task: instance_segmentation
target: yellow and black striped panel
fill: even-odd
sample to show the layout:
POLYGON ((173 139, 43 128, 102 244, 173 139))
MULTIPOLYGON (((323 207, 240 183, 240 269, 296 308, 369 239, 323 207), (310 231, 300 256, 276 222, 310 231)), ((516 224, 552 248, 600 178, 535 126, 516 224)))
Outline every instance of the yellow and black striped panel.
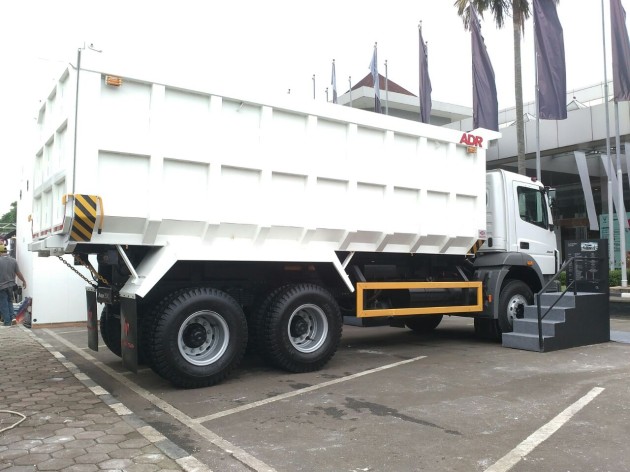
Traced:
POLYGON ((478 240, 477 240, 469 251, 468 254, 475 255, 481 247, 485 242, 485 240, 480 240, 482 239, 478 240))
POLYGON ((97 203, 98 197, 93 195, 74 194, 74 212, 70 237, 70 241, 86 242, 91 240, 92 235, 96 220, 97 208, 97 203))

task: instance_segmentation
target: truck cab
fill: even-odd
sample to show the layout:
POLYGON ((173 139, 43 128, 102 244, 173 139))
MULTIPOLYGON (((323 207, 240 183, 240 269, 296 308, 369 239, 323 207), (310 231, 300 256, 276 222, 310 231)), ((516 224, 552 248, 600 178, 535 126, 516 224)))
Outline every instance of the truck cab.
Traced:
POLYGON ((488 239, 480 249, 480 253, 509 252, 528 254, 536 261, 544 277, 554 275, 558 267, 559 256, 556 243, 556 236, 553 230, 553 222, 545 187, 535 179, 497 169, 488 172, 486 181, 487 199, 487 211, 486 215, 488 239))
POLYGON ((547 189, 534 178, 497 169, 486 173, 486 218, 487 238, 478 251, 475 260, 476 278, 484 281, 487 302, 483 314, 475 319, 475 327, 479 334, 490 337, 498 337, 501 333, 512 331, 513 319, 522 317, 525 305, 533 304, 535 293, 539 292, 545 283, 554 276, 559 266, 559 257, 547 189))

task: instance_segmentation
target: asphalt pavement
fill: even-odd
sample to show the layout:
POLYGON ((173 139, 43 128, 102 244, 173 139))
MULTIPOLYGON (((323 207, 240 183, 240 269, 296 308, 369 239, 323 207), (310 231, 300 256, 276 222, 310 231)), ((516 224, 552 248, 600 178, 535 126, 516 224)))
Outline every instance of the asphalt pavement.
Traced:
MULTIPOLYGON (((363 457, 373 465, 366 468, 346 467, 335 469, 328 452, 321 457, 322 463, 297 461, 286 450, 319 458, 317 443, 310 438, 302 439, 308 425, 312 425, 316 417, 324 421, 318 428, 334 433, 337 442, 344 440, 335 426, 329 426, 327 422, 337 422, 354 411, 373 410, 373 419, 365 418, 364 441, 385 427, 382 418, 407 419, 407 423, 435 429, 437 421, 416 420, 392 407, 378 409, 366 400, 357 407, 357 400, 345 400, 348 412, 339 407, 322 407, 319 402, 313 407, 315 412, 325 411, 330 417, 308 413, 308 422, 302 424, 302 416, 281 416, 289 413, 287 401, 295 395, 307 395, 319 386, 312 382, 296 385, 285 374, 263 371, 258 378, 255 370, 242 370, 241 377, 211 390, 172 391, 149 372, 133 377, 134 382, 144 382, 144 389, 134 387, 134 392, 145 392, 144 398, 152 398, 153 405, 173 415, 174 423, 160 432, 154 426, 167 424, 163 421, 150 425, 153 408, 138 407, 140 401, 124 391, 129 386, 110 381, 109 377, 102 377, 99 385, 99 370, 114 372, 102 362, 113 356, 106 351, 96 360, 86 363, 81 370, 60 351, 64 344, 55 347, 48 342, 65 336, 67 346, 78 346, 67 353, 84 362, 78 354, 82 350, 72 331, 64 335, 62 330, 29 329, 19 325, 12 327, 0 327, 0 471, 43 471, 86 472, 106 470, 113 471, 182 471, 196 472, 228 470, 360 470, 371 471, 386 470, 387 465, 376 466, 380 439, 375 439, 375 458, 363 457), (220 421, 226 415, 244 415, 254 407, 275 404, 283 405, 264 422, 273 421, 278 422, 261 437, 256 425, 263 420, 257 414, 247 421, 220 421), (225 437, 236 438, 249 445, 248 451, 275 463, 275 469, 249 456, 247 452, 226 441, 225 437), (217 428, 225 430, 223 438, 201 426, 209 421, 218 421, 217 428), (255 402, 243 405, 241 398, 251 392, 259 396, 255 402), (189 410, 190 418, 181 412, 193 406, 197 409, 211 407, 218 411, 189 410), (287 436, 286 432, 294 421, 300 433, 287 436), (181 431, 173 436, 178 444, 165 436, 168 431, 181 431), (287 384, 298 391, 281 393, 287 384), (294 448, 287 445, 289 440, 295 441, 294 448), (255 386, 246 382, 257 379, 255 386), (193 435, 206 439, 205 444, 193 435), (217 448, 226 454, 216 454, 217 448), (145 415, 143 420, 135 411, 145 415), (109 386, 111 393, 101 386, 109 386), (377 424, 369 423, 376 418, 377 424)), ((364 341, 351 330, 344 342, 345 352, 340 353, 328 372, 308 374, 325 386, 325 403, 331 401, 332 389, 343 380, 361 379, 364 374, 382 372, 383 367, 371 368, 361 365, 370 356, 382 355, 386 349, 392 349, 394 365, 407 365, 420 357, 412 358, 406 351, 430 348, 425 352, 436 359, 434 364, 425 363, 423 375, 408 378, 409 386, 385 380, 377 384, 372 383, 369 391, 373 394, 397 385, 397 390, 379 393, 381 399, 390 399, 401 392, 416 399, 419 389, 437 389, 440 396, 435 398, 429 396, 431 411, 436 409, 438 398, 445 400, 445 391, 462 392, 462 386, 445 386, 450 370, 462 368, 452 379, 460 379, 469 369, 488 369, 491 373, 500 368, 503 376, 520 378, 520 371, 498 365, 491 368, 486 359, 496 358, 498 352, 506 352, 505 358, 513 358, 526 374, 544 377, 546 382, 529 383, 526 391, 531 394, 533 384, 540 388, 550 387, 541 397, 558 401, 550 411, 559 409, 563 399, 572 395, 563 394, 552 398, 560 385, 569 385, 564 372, 571 372, 576 392, 585 380, 581 376, 597 374, 597 379, 587 383, 606 385, 600 375, 609 376, 614 362, 619 361, 617 348, 604 346, 573 351, 569 354, 535 355, 503 351, 495 344, 473 343, 465 326, 458 324, 440 330, 435 338, 414 338, 395 330, 387 338, 396 339, 399 344, 375 344, 370 336, 364 341), (553 389, 549 379, 551 358, 558 363, 555 375, 558 387, 553 389), (462 358, 476 359, 473 364, 461 365, 462 358), (584 368, 573 367, 584 355, 584 368), (525 355, 530 365, 521 364, 525 355), (601 360, 594 362, 594 355, 601 356, 601 360), (462 351, 471 355, 462 357, 462 351)), ((630 303, 611 303, 611 316, 617 319, 612 332, 619 342, 630 343, 630 303)), ((594 454, 577 462, 589 466, 591 470, 619 470, 606 466, 623 460, 614 451, 603 459, 594 454)), ((532 458, 536 463, 523 461, 515 470, 538 470, 542 460, 550 460, 558 454, 540 447, 546 456, 532 458)), ((485 470, 487 463, 479 460, 474 468, 446 463, 431 470, 485 470)), ((452 421, 465 431, 479 422, 473 414, 471 425, 467 425, 460 411, 452 421)), ((614 433, 620 411, 611 412, 607 428, 614 433)), ((466 402, 472 407, 485 398, 476 393, 466 402)), ((591 423, 606 423, 607 419, 597 415, 591 423)), ((358 418, 351 417, 354 427, 350 431, 361 425, 358 418)), ((608 391, 613 392, 613 386, 626 376, 614 379, 608 391)), ((583 431, 579 429, 571 433, 571 442, 583 431)), ((437 417, 446 422, 449 409, 437 417)), ((469 456, 482 456, 482 452, 472 449, 469 456)), ((481 370, 476 379, 491 378, 481 370)), ((575 463, 577 458, 568 454, 566 461, 575 463)), ((517 399, 525 393, 516 393, 506 397, 517 399)), ((401 457, 393 456, 401 464, 409 464, 401 457)), ((85 337, 79 329, 76 334, 81 340, 85 337)), ((445 427, 445 434, 456 433, 445 427)), ((411 470, 430 470, 419 466, 411 470)), ((423 448, 409 437, 419 450, 423 448)), ((445 461, 448 454, 438 454, 445 461)), ((414 409, 419 409, 422 404, 416 403, 414 409)), ((429 457, 426 450, 420 457, 429 457)), ((501 455, 499 447, 493 454, 501 455)), ((463 459, 452 456, 451 461, 463 459)), ((515 431, 508 424, 507 431, 515 431)), ((343 454, 338 460, 347 460, 343 454)), ((474 387, 484 391, 482 385, 474 387)), ((113 376, 121 379, 121 373, 113 376)), ((443 446, 450 443, 437 442, 443 446)), ((515 392, 522 392, 519 386, 515 392)))

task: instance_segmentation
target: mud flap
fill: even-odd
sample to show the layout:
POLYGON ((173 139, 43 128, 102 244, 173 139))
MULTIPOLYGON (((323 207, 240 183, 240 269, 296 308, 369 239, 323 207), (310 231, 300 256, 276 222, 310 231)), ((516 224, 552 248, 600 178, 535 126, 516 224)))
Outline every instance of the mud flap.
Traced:
POLYGON ((98 316, 96 296, 96 289, 90 287, 86 287, 87 313, 87 323, 88 345, 89 348, 94 351, 98 351, 98 316))
POLYGON ((138 325, 137 320, 137 306, 135 298, 125 298, 121 297, 121 349, 123 364, 124 367, 136 373, 138 370, 138 354, 137 329, 138 325))

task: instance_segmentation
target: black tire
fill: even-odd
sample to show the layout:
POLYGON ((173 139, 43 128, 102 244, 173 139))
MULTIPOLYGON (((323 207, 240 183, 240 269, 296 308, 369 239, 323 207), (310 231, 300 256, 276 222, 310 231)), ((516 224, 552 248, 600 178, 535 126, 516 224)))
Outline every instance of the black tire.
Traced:
POLYGON ((443 315, 426 315, 407 319, 404 324, 410 329, 419 334, 428 333, 434 330, 439 325, 443 318, 443 315))
POLYGON ((498 323, 501 333, 513 332, 513 319, 523 317, 524 306, 533 304, 534 300, 534 296, 529 286, 519 280, 511 280, 504 285, 499 296, 499 304, 498 323))
POLYGON ((99 325, 101 337, 108 349, 118 357, 122 357, 121 338, 121 329, 120 312, 118 311, 110 305, 106 305, 102 310, 99 325))
POLYGON ((152 359, 153 341, 154 337, 155 321, 159 314, 161 314, 169 303, 175 298, 188 289, 179 289, 163 298, 159 301, 151 306, 146 306, 142 311, 142 315, 139 321, 140 330, 138 335, 139 341, 139 362, 150 367, 153 365, 152 359))
POLYGON ((334 355, 341 340, 342 320, 338 304, 329 292, 320 286, 312 284, 297 284, 286 287, 274 298, 262 324, 265 356, 277 367, 292 372, 309 372, 321 369, 334 355))
POLYGON ((474 328, 476 336, 481 337, 479 338, 495 341, 501 341, 501 333, 500 329, 498 325, 498 320, 493 319, 489 318, 475 317, 474 320, 474 328))
POLYGON ((267 293, 263 299, 255 304, 252 310, 252 313, 248 319, 248 352, 252 354, 258 354, 269 361, 266 351, 266 344, 264 339, 263 330, 265 320, 267 319, 269 310, 273 302, 277 297, 281 293, 289 286, 287 285, 278 287, 267 293))
POLYGON ((151 367, 158 374, 178 387, 185 388, 197 388, 213 385, 223 380, 238 366, 244 354, 247 342, 247 326, 245 316, 241 307, 231 296, 219 290, 207 288, 195 288, 179 292, 166 303, 163 309, 156 313, 152 329, 151 356, 151 367))

